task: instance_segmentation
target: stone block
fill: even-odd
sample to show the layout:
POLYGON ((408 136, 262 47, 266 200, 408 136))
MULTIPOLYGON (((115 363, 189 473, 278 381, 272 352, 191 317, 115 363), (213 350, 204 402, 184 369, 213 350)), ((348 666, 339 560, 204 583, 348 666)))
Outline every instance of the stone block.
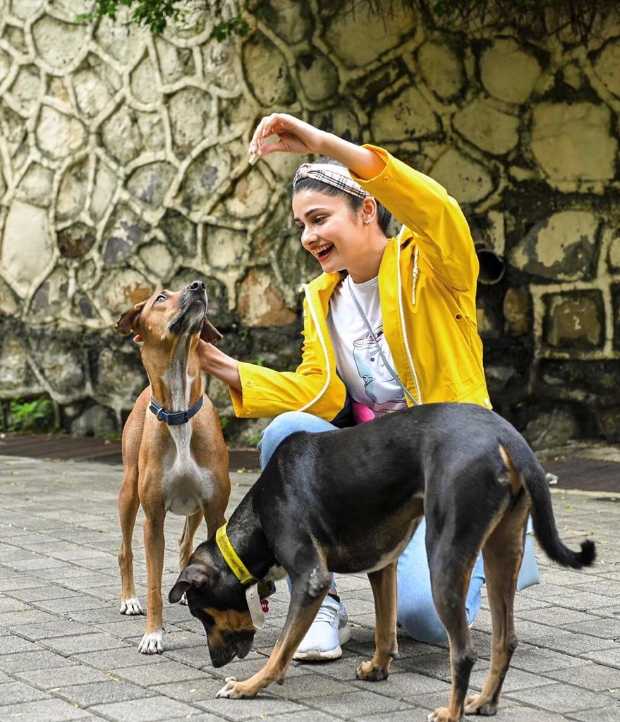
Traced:
POLYGON ((33 114, 37 106, 37 101, 42 91, 42 83, 39 70, 36 66, 29 65, 25 65, 20 67, 13 83, 11 84, 9 92, 14 102, 20 109, 25 114, 29 116, 33 114))
POLYGON ((168 98, 168 109, 174 150, 179 158, 185 158, 197 144, 203 140, 206 133, 213 132, 215 128, 215 108, 212 97, 204 90, 193 87, 187 87, 178 91, 168 98))
POLYGON ((543 335, 545 344, 552 349, 563 350, 593 350, 601 347, 605 340, 605 311, 602 297, 600 291, 583 291, 552 294, 544 294, 543 299, 545 307, 544 330, 543 335))
POLYGON ((493 191, 495 184, 491 174, 486 167, 455 149, 449 147, 439 158, 430 171, 430 175, 447 189, 449 194, 455 198, 459 203, 475 203, 481 201, 493 191))
POLYGON ((49 106, 43 106, 39 115, 35 132, 38 146, 43 153, 54 160, 61 160, 76 152, 85 145, 87 137, 86 130, 82 122, 78 119, 49 106))
POLYGON ((296 321, 296 315, 286 307, 282 298, 274 288, 272 279, 266 272, 256 269, 251 269, 241 284, 238 300, 238 306, 242 321, 245 326, 284 326, 296 321))
POLYGON ((13 282, 16 289, 23 295, 27 292, 33 280, 38 278, 52 263, 54 255, 47 210, 18 200, 13 200, 6 217, 0 261, 0 268, 7 278, 13 282))
POLYGON ((176 169, 170 163, 162 162, 155 162, 140 167, 130 176, 127 182, 127 188, 137 199, 153 208, 157 209, 163 206, 165 197, 176 174, 176 169))
POLYGON ((594 68, 596 73, 611 92, 620 98, 620 79, 618 71, 620 64, 620 40, 614 39, 606 44, 594 63, 594 68))
POLYGON ((549 411, 538 411, 533 419, 528 422, 523 431, 524 436, 535 451, 547 448, 553 448, 564 445, 568 441, 577 436, 579 427, 576 417, 571 409, 558 406, 549 411))
POLYGON ((371 118, 371 132, 373 140, 377 143, 407 140, 437 136, 440 132, 441 127, 439 121, 434 112, 421 93, 412 85, 408 85, 394 97, 380 104, 373 112, 371 118))
POLYGON ((37 53, 50 67, 61 71, 77 57, 83 45, 87 43, 89 36, 88 29, 85 24, 67 23, 59 19, 46 15, 35 22, 32 28, 33 38, 37 53))
POLYGON ((244 44, 242 62, 246 81, 257 99, 266 108, 279 104, 285 104, 292 101, 294 93, 286 60, 282 53, 263 35, 257 32, 250 41, 244 44))
POLYGON ((512 265, 530 274, 557 281, 572 281, 592 278, 596 271, 600 221, 598 216, 588 211, 567 210, 556 213, 535 224, 523 238, 511 251, 509 258, 512 265))
POLYGON ((521 336, 530 332, 532 328, 532 302, 531 295, 527 287, 521 287, 517 288, 509 288, 504 296, 503 309, 506 333, 516 336, 521 336))
POLYGON ((326 101, 337 95, 339 82, 338 71, 331 61, 325 56, 315 51, 311 53, 306 52, 299 55, 297 61, 297 76, 304 92, 308 99, 314 102, 326 101))
POLYGON ((353 12, 346 12, 334 6, 332 10, 332 16, 326 26, 324 37, 327 44, 342 61, 349 67, 355 68, 367 65, 398 45, 405 38, 412 37, 415 29, 415 18, 413 14, 387 13, 382 19, 368 7, 362 5, 353 12))
POLYGON ((573 182, 582 181, 609 181, 614 177, 618 142, 611 134, 612 119, 610 111, 606 106, 589 103, 541 103, 535 107, 533 111, 531 147, 535 157, 544 173, 552 180, 573 182))
POLYGON ((542 68, 536 57, 525 51, 514 39, 500 38, 494 42, 493 46, 484 52, 480 61, 480 76, 485 89, 493 96, 504 101, 519 104, 525 103, 529 98, 542 72, 542 68))
POLYGON ((513 149, 519 141, 519 118, 501 111, 486 99, 477 99, 454 116, 453 121, 454 128, 467 140, 478 148, 494 155, 504 155, 513 149))
POLYGON ((461 93, 466 77, 461 59, 462 55, 462 49, 455 50, 450 44, 450 40, 447 36, 443 36, 440 43, 430 40, 423 43, 417 51, 417 61, 426 84, 441 100, 448 101, 461 93))

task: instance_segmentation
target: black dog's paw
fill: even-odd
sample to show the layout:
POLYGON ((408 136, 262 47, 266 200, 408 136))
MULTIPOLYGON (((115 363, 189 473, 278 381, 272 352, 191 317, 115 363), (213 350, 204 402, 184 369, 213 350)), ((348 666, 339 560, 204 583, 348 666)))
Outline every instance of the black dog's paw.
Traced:
POLYGON ((389 674, 389 669, 376 666, 371 662, 365 662, 359 665, 356 672, 357 679, 374 682, 382 681, 388 678, 389 674))

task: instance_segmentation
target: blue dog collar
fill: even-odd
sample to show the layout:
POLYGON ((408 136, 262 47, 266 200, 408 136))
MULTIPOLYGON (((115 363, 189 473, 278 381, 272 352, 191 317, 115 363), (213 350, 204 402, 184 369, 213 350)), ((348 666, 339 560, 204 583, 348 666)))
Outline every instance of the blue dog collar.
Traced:
POLYGON ((159 421, 163 421, 170 425, 179 425, 187 423, 202 408, 204 397, 201 395, 199 399, 189 410, 182 412, 175 412, 167 411, 152 398, 151 397, 148 409, 156 416, 159 421))

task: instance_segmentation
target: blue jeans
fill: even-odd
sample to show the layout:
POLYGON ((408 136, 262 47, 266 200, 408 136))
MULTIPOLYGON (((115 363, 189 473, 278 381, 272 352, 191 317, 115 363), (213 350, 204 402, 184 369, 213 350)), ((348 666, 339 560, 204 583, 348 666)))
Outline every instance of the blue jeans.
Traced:
MULTIPOLYGON (((447 635, 437 613, 433 602, 425 541, 426 524, 424 518, 398 560, 397 571, 398 605, 397 610, 398 623, 410 636, 419 641, 430 643, 439 643, 447 641, 447 635)), ((286 412, 277 417, 265 430, 259 446, 261 468, 265 467, 278 445, 289 435, 297 431, 321 432, 337 429, 332 424, 322 419, 303 412, 286 412)), ((468 624, 472 623, 479 612, 481 600, 481 589, 485 579, 482 560, 480 555, 474 567, 466 600, 466 607, 468 624)), ((336 588, 332 574, 332 589, 336 588)))

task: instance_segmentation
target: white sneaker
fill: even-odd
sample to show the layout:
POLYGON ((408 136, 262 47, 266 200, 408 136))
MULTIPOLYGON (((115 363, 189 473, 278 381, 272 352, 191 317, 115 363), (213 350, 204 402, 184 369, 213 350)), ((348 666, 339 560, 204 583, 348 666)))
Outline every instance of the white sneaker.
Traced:
POLYGON ((341 645, 349 641, 351 634, 351 628, 348 623, 348 616, 344 605, 328 595, 323 602, 310 628, 293 656, 293 660, 310 661, 317 661, 337 659, 342 656, 341 645))

